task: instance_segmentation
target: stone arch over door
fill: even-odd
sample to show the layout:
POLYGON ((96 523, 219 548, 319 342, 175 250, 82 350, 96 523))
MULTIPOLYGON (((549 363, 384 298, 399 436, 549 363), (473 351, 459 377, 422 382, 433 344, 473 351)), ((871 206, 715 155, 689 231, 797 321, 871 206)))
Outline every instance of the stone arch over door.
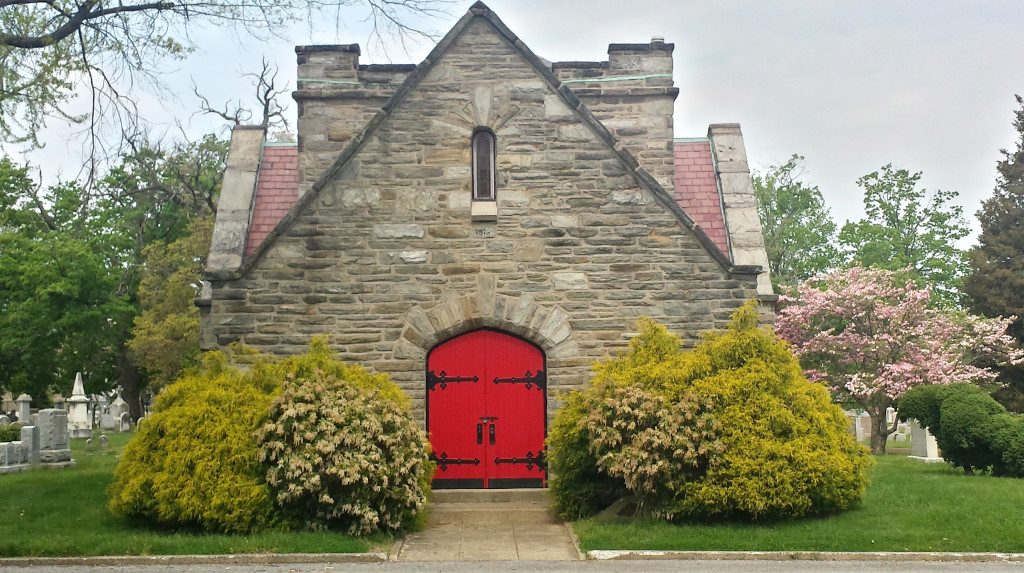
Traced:
POLYGON ((575 357, 580 352, 569 322, 570 315, 559 307, 541 305, 528 293, 517 297, 494 293, 494 276, 480 275, 477 292, 462 296, 450 292, 437 304, 415 306, 406 313, 403 333, 395 348, 395 358, 424 359, 429 351, 440 343, 461 334, 484 328, 499 330, 527 339, 541 348, 549 360, 575 357))

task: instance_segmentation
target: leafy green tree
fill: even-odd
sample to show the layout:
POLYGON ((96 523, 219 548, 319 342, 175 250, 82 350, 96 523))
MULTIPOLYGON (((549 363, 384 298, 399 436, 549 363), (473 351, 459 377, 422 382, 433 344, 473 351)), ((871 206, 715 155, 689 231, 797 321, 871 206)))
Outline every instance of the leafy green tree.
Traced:
POLYGON ((50 116, 79 121, 91 117, 92 128, 99 120, 116 118, 131 126, 138 119, 133 90, 146 86, 161 89, 160 68, 168 60, 182 59, 196 48, 190 33, 197 26, 233 27, 238 32, 260 38, 271 35, 299 17, 317 18, 330 14, 338 22, 338 9, 359 6, 366 10, 375 33, 422 33, 402 23, 408 16, 433 13, 441 0, 125 0, 105 3, 94 0, 0 0, 0 141, 25 141, 38 145, 38 133, 50 116), (72 116, 65 106, 82 88, 93 91, 91 116, 72 116))
MULTIPOLYGON (((124 259, 122 279, 118 288, 129 296, 137 315, 140 311, 156 330, 148 330, 148 344, 162 344, 180 351, 186 364, 190 355, 177 337, 182 331, 172 327, 171 303, 190 308, 191 300, 184 302, 180 293, 160 293, 152 283, 143 302, 139 300, 139 287, 146 270, 146 248, 152 244, 169 245, 191 234, 191 221, 214 215, 229 143, 209 134, 196 142, 181 142, 169 146, 143 141, 137 143, 132 154, 123 157, 120 164, 110 170, 97 187, 97 201, 102 207, 104 227, 111 230, 109 238, 124 259), (152 338, 160 328, 169 338, 161 342, 152 338)), ((150 362, 152 355, 132 355, 131 344, 134 315, 122 327, 118 356, 118 382, 133 419, 142 415, 141 398, 149 383, 147 372, 140 372, 139 366, 159 376, 174 359, 168 357, 159 362, 150 362)), ((162 260, 152 274, 171 275, 162 260)), ((197 262, 179 259, 187 276, 187 268, 197 262)), ((174 288, 176 278, 162 284, 166 288, 174 288)), ((187 314, 188 308, 181 308, 180 312, 187 314)))
MULTIPOLYGON (((977 214, 981 227, 978 244, 968 252, 969 271, 963 282, 963 290, 967 298, 966 302, 972 312, 988 316, 1016 317, 1009 330, 1017 341, 1024 342, 1024 99, 1016 95, 1017 102, 1022 107, 1016 111, 1014 124, 1020 138, 1012 151, 1002 150, 1003 158, 997 165, 998 177, 993 196, 984 201, 977 214)), ((1008 385, 994 394, 1006 407, 1016 411, 1024 411, 1024 368, 1010 367, 1002 371, 1001 380, 1008 385)))
POLYGON ((960 207, 952 203, 958 196, 957 192, 940 190, 930 193, 918 186, 922 172, 913 173, 887 164, 877 171, 860 178, 856 183, 865 191, 864 202, 867 217, 857 222, 847 222, 840 231, 839 242, 845 248, 852 263, 889 270, 911 269, 916 280, 932 287, 937 301, 947 306, 955 305, 958 301, 960 284, 964 270, 964 252, 954 245, 970 233, 960 207))
POLYGON ((187 235, 172 242, 157 241, 145 247, 143 276, 138 289, 138 298, 141 311, 135 318, 132 336, 128 343, 134 361, 151 375, 149 382, 151 387, 161 387, 176 379, 186 367, 194 365, 199 354, 199 312, 193 303, 199 295, 201 281, 200 274, 208 252, 212 235, 213 223, 211 218, 193 219, 187 235))
POLYGON ((128 297, 118 288, 123 260, 109 240, 109 232, 99 224, 102 218, 96 210, 84 204, 82 188, 74 183, 58 185, 41 192, 28 176, 28 170, 5 159, 0 162, 0 179, 4 186, 4 198, 0 208, 0 388, 16 393, 26 392, 45 404, 49 391, 56 390, 68 395, 77 371, 86 377, 88 391, 108 390, 116 384, 116 352, 119 330, 132 319, 133 309, 128 297))
MULTIPOLYGON (((192 233, 191 221, 213 215, 228 144, 211 136, 198 141, 163 149, 157 145, 140 145, 91 190, 72 182, 42 190, 32 180, 27 169, 4 159, 0 164, 0 295, 0 382, 14 392, 26 391, 42 401, 50 390, 68 392, 76 371, 82 371, 89 392, 120 387, 134 419, 142 415, 140 397, 149 380, 128 351, 135 316, 140 312, 139 289, 146 263, 145 250, 150 244, 170 245, 192 233)), ((155 258, 153 275, 167 277, 160 287, 150 284, 141 307, 150 324, 169 338, 155 341, 153 329, 148 332, 150 343, 181 349, 179 334, 169 326, 172 305, 191 306, 173 270, 167 270, 169 253, 155 258)), ((199 261, 182 254, 177 263, 186 277, 199 261)), ((143 364, 156 374, 164 372, 162 365, 143 364)), ((193 292, 197 283, 184 285, 193 292)))
POLYGON ((771 278, 776 291, 781 293, 784 289, 832 268, 838 263, 839 255, 835 245, 837 228, 817 186, 811 186, 801 181, 803 157, 795 154, 785 163, 770 166, 764 173, 755 173, 752 178, 768 256, 771 278))

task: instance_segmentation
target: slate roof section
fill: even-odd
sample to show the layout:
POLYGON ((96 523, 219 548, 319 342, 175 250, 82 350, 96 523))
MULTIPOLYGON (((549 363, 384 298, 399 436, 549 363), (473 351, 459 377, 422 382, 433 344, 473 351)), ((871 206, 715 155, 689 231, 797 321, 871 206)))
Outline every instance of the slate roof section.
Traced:
POLYGON ((680 206, 704 231, 723 253, 730 253, 720 191, 718 185, 710 142, 706 140, 675 141, 674 146, 674 198, 680 206))
POLYGON ((245 256, 248 257, 254 253, 270 233, 298 200, 297 164, 298 154, 297 144, 277 145, 272 143, 264 146, 258 174, 253 210, 245 247, 245 256))

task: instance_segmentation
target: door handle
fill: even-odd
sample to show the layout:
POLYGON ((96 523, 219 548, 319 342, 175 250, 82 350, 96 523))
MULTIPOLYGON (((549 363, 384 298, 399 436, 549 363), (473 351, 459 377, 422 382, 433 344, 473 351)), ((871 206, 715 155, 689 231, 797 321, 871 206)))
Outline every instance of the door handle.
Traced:
POLYGON ((495 426, 492 422, 489 426, 489 441, 490 445, 495 445, 495 426))
POLYGON ((479 422, 476 426, 477 445, 483 445, 483 424, 479 422))

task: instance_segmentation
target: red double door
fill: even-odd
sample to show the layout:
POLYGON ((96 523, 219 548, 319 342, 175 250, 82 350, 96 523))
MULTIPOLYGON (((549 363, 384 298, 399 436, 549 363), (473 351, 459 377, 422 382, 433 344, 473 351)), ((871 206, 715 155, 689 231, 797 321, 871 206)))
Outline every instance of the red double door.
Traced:
POLYGON ((434 348, 427 357, 427 427, 437 467, 432 485, 436 488, 504 488, 543 487, 547 478, 543 457, 546 421, 546 373, 543 353, 535 346, 514 336, 491 330, 478 330, 454 338, 434 348))

